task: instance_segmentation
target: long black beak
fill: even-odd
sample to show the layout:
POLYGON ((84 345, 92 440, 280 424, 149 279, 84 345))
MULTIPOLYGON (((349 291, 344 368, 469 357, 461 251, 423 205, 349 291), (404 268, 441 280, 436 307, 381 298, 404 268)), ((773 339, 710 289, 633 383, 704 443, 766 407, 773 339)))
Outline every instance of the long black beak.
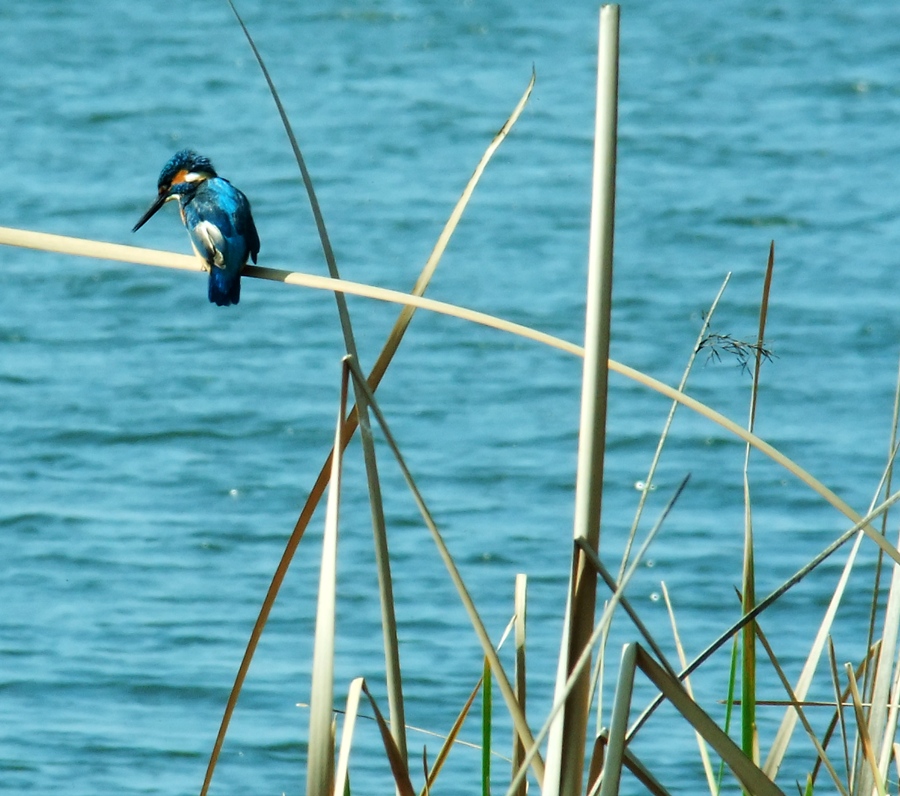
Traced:
POLYGON ((135 232, 143 226, 163 205, 169 197, 169 194, 165 193, 161 193, 155 201, 144 214, 133 228, 132 232, 135 232))

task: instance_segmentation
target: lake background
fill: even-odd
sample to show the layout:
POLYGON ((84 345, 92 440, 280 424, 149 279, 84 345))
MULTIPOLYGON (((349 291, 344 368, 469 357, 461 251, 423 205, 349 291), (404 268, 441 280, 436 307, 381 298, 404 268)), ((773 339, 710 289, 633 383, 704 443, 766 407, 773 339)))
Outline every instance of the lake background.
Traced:
MULTIPOLYGON (((283 546, 332 441, 342 347, 334 299, 328 294, 246 279, 239 307, 219 309, 206 302, 205 276, 1 248, 0 279, 0 791, 67 794, 196 793, 246 640, 283 546)), ((714 331, 752 340, 769 242, 777 241, 768 340, 777 357, 763 371, 756 431, 864 512, 886 461, 900 338, 900 88, 900 7, 890 2, 646 2, 622 6, 618 194, 612 356, 671 384, 677 383, 703 318, 727 271, 734 275, 713 323, 714 331)), ((483 178, 428 293, 582 342, 597 32, 596 5, 526 2, 247 2, 239 5, 282 95, 308 161, 344 278, 408 291, 485 147, 537 71, 533 99, 483 178)), ((185 252, 189 242, 172 207, 133 236, 130 229, 155 196, 158 171, 175 150, 193 146, 251 198, 266 267, 326 272, 297 168, 264 80, 226 3, 217 0, 78 3, 38 0, 0 6, 0 224, 185 252)), ((514 573, 530 574, 531 723, 540 725, 549 706, 569 565, 581 363, 574 357, 455 320, 418 313, 378 395, 495 640, 511 617, 514 573)), ((671 590, 688 654, 696 654, 739 614, 732 588, 740 582, 743 448, 719 428, 681 409, 657 478, 646 528, 687 471, 693 478, 628 594, 671 651, 660 580, 671 590)), ((254 660, 211 791, 298 794, 303 788, 308 691, 322 511, 303 540, 254 660)), ((478 644, 388 453, 382 457, 409 724, 445 732, 482 670, 478 644)), ((369 518, 357 443, 347 462, 342 510, 337 705, 351 678, 363 674, 381 696, 381 642, 369 518)), ((768 593, 848 526, 845 520, 767 459, 752 457, 759 594, 768 593)), ((614 374, 611 385, 602 557, 614 568, 669 404, 614 374)), ((841 554, 781 600, 762 625, 795 678, 844 559, 841 554)), ((692 733, 664 711, 635 748, 674 793, 696 793, 701 774, 692 733)), ((697 367, 687 391, 740 422, 746 419, 750 377, 728 361, 697 367)), ((856 574, 837 631, 838 661, 858 660, 871 573, 856 574)), ((398 308, 349 298, 363 365, 372 364, 398 308)), ((393 793, 375 729, 361 727, 352 775, 359 793, 393 793)), ((459 750, 441 780, 442 794, 471 793, 479 763, 478 752, 459 750)), ((722 654, 709 664, 698 695, 719 719, 728 661, 722 654)), ((760 710, 761 747, 767 750, 781 712, 760 710)), ((412 734, 410 752, 436 754, 437 739, 412 734)), ((611 661, 634 633, 623 621, 610 645, 611 661)), ((803 741, 784 781, 806 776, 803 741)), ((773 678, 763 676, 769 698, 783 698, 773 678)), ((496 751, 510 747, 501 728, 496 751)))

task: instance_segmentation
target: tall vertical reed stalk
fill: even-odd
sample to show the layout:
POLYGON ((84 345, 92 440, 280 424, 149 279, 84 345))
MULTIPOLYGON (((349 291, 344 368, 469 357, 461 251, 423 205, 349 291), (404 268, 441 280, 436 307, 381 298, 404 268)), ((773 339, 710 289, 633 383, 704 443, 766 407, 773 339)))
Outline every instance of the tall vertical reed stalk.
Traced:
MULTIPOLYGON (((756 626, 751 622, 744 627, 741 638, 742 644, 741 712, 742 746, 744 753, 757 764, 760 760, 756 716, 756 626)), ((746 444, 743 471, 744 512, 744 555, 741 596, 742 612, 746 614, 754 608, 756 600, 755 571, 755 560, 749 468, 750 464, 751 446, 746 444)), ((748 432, 753 433, 755 425, 761 366, 763 361, 763 349, 772 276, 774 267, 774 240, 770 246, 760 308, 758 330, 751 387, 748 432)))
MULTIPOLYGON (((618 92, 619 6, 605 4, 600 11, 599 45, 593 174, 591 205, 585 343, 575 501, 574 537, 595 552, 599 549, 608 384, 608 367, 612 293, 618 92)), ((590 708, 589 666, 578 679, 552 729, 548 745, 548 770, 542 789, 545 796, 578 796, 582 786, 586 732, 590 708)), ((557 679, 557 699, 573 670, 574 663, 582 654, 593 629, 597 581, 596 573, 576 546, 572 565, 557 679)))

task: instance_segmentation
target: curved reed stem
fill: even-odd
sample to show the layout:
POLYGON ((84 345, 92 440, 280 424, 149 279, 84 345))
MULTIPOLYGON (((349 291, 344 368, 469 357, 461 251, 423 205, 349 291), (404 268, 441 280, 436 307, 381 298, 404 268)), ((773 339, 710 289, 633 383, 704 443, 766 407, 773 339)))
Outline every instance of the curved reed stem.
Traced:
MULTIPOLYGON (((523 337, 583 357, 583 347, 554 336, 484 313, 447 303, 382 288, 298 272, 247 266, 244 275, 322 290, 336 291, 427 310, 483 325, 523 337)), ((203 271, 200 258, 161 251, 9 228, 0 227, 0 244, 129 263, 196 271, 203 271)), ((860 516, 830 489, 773 446, 728 418, 699 401, 640 371, 610 359, 609 369, 685 406, 712 421, 782 466, 854 523, 859 522, 860 516)), ((862 529, 887 555, 900 565, 900 552, 875 529, 867 525, 862 529)))

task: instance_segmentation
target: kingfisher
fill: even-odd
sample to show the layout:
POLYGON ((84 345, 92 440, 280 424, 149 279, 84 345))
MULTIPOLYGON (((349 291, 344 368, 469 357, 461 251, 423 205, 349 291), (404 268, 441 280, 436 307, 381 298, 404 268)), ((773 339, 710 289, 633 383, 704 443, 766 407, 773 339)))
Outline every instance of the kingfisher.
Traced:
POLYGON ((145 224, 166 202, 177 199, 182 220, 189 234, 193 248, 199 257, 205 261, 209 272, 208 293, 209 301, 219 306, 238 304, 240 297, 240 275, 249 258, 256 264, 260 243, 247 197, 228 181, 218 175, 209 159, 187 149, 178 152, 164 165, 158 180, 158 197, 133 228, 134 233, 145 224))

